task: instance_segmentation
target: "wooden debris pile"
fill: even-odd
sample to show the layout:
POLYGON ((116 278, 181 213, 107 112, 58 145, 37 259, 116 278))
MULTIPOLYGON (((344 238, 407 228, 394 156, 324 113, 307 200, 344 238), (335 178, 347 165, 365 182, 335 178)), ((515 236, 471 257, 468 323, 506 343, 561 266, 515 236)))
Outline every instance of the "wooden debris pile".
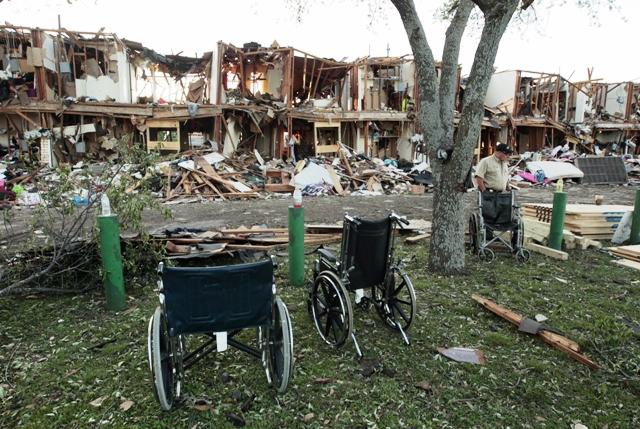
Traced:
MULTIPOLYGON (((616 205, 607 205, 567 204, 565 215, 565 229, 578 236, 593 239, 611 239, 625 212, 634 210, 632 206, 616 205)), ((553 210, 553 204, 544 204, 526 203, 522 205, 522 211, 524 219, 530 219, 540 221, 546 223, 550 223, 553 210)))
POLYGON ((430 184, 416 186, 417 171, 410 171, 412 165, 405 165, 402 169, 376 158, 371 159, 362 155, 347 155, 344 150, 339 150, 335 157, 317 158, 301 160, 294 165, 275 160, 265 162, 257 152, 253 155, 230 158, 214 151, 206 155, 190 152, 180 154, 185 161, 170 163, 165 162, 159 167, 167 180, 167 187, 164 202, 179 200, 190 197, 202 199, 264 198, 267 193, 293 192, 297 186, 307 195, 327 194, 334 195, 345 195, 359 193, 395 194, 404 193, 424 193, 430 184))
POLYGON ((163 201, 170 201, 177 198, 190 196, 208 199, 218 198, 225 200, 236 198, 261 198, 260 189, 256 186, 250 184, 243 180, 243 176, 248 172, 244 165, 239 162, 214 152, 208 155, 202 156, 195 154, 191 155, 191 160, 180 162, 176 165, 170 163, 165 167, 167 183, 166 195, 163 201), (213 166, 212 161, 221 164, 218 170, 213 166))
MULTIPOLYGON (((152 235, 153 240, 166 249, 167 254, 166 259, 176 259, 207 258, 224 252, 237 251, 272 251, 289 246, 289 235, 288 228, 268 228, 255 226, 251 228, 242 227, 234 229, 223 228, 219 231, 210 231, 181 229, 156 233, 152 235)), ((332 243, 340 243, 342 238, 342 223, 337 224, 325 224, 305 225, 304 246, 317 246, 332 243)), ((424 220, 411 220, 409 225, 395 231, 399 233, 423 232, 430 228, 431 223, 424 220)), ((425 237, 424 233, 415 237, 425 237)))

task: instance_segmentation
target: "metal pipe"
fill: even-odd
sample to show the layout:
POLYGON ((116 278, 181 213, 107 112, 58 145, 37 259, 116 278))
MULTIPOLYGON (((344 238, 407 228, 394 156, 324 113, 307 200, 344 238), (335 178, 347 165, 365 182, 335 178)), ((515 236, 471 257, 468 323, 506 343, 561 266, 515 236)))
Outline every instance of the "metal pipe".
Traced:
POLYGON ((640 244, 640 189, 637 189, 636 194, 634 209, 633 213, 631 230, 630 237, 630 241, 632 245, 636 245, 640 244))
POLYGON ((566 192, 555 192, 554 194, 553 205, 549 236, 548 247, 557 250, 561 250, 564 225, 567 201, 568 197, 566 192))
POLYGON ((103 269, 106 273, 105 280, 105 287, 107 307, 109 311, 115 312, 125 310, 126 304, 123 282, 122 255, 120 245, 119 227, 117 214, 109 216, 99 216, 98 221, 100 232, 100 245, 103 269))
POLYGON ((288 218, 289 240, 289 277, 291 285, 301 287, 304 285, 304 207, 297 208, 290 205, 288 218))

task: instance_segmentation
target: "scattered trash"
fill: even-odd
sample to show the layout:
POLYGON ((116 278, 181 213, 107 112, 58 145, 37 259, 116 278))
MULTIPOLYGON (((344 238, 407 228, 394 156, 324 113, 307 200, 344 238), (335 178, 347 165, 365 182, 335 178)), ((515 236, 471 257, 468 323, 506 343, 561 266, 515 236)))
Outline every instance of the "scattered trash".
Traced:
POLYGON ((484 365, 485 361, 484 354, 482 350, 463 348, 437 348, 438 352, 444 356, 449 358, 458 362, 475 364, 484 365))

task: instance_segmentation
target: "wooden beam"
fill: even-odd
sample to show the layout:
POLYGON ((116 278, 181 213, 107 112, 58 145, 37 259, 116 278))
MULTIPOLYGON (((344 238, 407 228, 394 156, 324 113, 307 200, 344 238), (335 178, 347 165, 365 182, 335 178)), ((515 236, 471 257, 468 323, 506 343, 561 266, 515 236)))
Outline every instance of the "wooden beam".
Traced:
POLYGON ((570 259, 568 253, 533 243, 525 243, 524 248, 528 250, 543 254, 550 257, 557 259, 564 260, 570 259))
MULTIPOLYGON (((601 367, 590 360, 585 356, 579 353, 579 345, 575 342, 559 334, 545 330, 541 330, 536 336, 564 353, 572 357, 592 369, 597 370, 601 367)), ((472 298, 491 311, 519 327, 524 317, 494 303, 478 295, 474 294, 472 298)))
POLYGON ((17 114, 33 125, 38 128, 41 128, 41 126, 34 121, 18 110, 15 110, 16 115, 17 114))

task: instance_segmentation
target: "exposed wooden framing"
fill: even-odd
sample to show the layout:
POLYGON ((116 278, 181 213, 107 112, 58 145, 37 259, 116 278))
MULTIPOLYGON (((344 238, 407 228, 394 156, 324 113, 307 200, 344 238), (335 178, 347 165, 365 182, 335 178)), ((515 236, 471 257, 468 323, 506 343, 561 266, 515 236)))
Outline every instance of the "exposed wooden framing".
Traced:
POLYGON ((14 130, 18 133, 21 131, 8 113, 5 114, 5 115, 8 121, 11 125, 14 130))
POLYGON ((237 52, 239 57, 240 73, 241 79, 240 77, 239 83, 240 87, 243 97, 246 97, 247 93, 246 92, 245 78, 246 79, 244 71, 244 54, 242 51, 238 52, 237 52))
MULTIPOLYGON (((222 77, 223 69, 222 65, 223 51, 223 44, 218 41, 217 51, 218 53, 217 58, 217 62, 216 66, 218 71, 217 75, 216 88, 217 88, 216 95, 216 99, 215 101, 216 105, 221 105, 222 96, 222 92, 225 88, 222 88, 222 77)), ((215 131, 215 125, 214 128, 215 131)))
POLYGON ((314 99, 317 94, 317 91, 321 77, 323 71, 324 65, 324 63, 321 63, 320 70, 319 68, 318 74, 315 85, 313 89, 313 97, 314 99))
POLYGON ((303 80, 302 86, 306 91, 306 86, 307 68, 307 55, 305 54, 303 62, 303 80))
MULTIPOLYGON (((307 92, 307 96, 306 101, 309 101, 311 97, 313 88, 313 80, 314 74, 312 71, 309 84, 307 92)), ((313 70, 315 70, 316 66, 316 59, 313 59, 313 70)))

